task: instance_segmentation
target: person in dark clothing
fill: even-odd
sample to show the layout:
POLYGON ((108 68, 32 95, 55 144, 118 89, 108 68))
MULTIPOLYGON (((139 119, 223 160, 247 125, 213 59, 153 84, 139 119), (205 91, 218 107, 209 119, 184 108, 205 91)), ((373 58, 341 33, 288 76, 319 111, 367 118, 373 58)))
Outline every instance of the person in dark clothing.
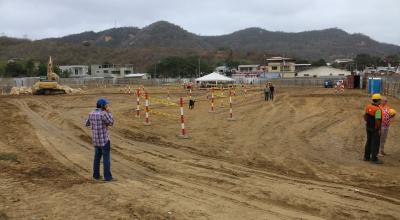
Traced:
POLYGON ((382 162, 377 156, 379 152, 380 140, 380 136, 382 116, 382 111, 380 107, 381 98, 380 94, 372 94, 372 103, 367 105, 365 109, 364 119, 366 122, 367 141, 365 145, 364 161, 370 161, 376 164, 381 164, 382 162))
POLYGON ((266 85, 264 91, 265 97, 265 101, 268 101, 270 96, 269 93, 270 93, 270 89, 268 85, 266 85))
POLYGON ((272 102, 274 98, 274 87, 271 82, 270 84, 269 82, 269 88, 270 92, 269 95, 272 102))
POLYGON ((192 99, 190 99, 189 102, 189 109, 193 109, 194 107, 195 101, 192 99))

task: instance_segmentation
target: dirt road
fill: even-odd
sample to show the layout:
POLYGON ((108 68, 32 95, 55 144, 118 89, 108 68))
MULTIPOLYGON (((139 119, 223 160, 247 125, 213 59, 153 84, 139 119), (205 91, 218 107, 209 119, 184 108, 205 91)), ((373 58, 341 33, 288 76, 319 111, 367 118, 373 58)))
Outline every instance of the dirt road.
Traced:
MULTIPOLYGON (((237 121, 228 121, 227 99, 224 97, 225 108, 220 108, 220 97, 216 101, 216 113, 209 113, 205 92, 195 91, 194 96, 197 100, 194 110, 185 109, 188 131, 192 139, 182 140, 176 138, 180 128, 179 119, 179 109, 176 104, 165 101, 166 93, 164 89, 148 87, 151 98, 151 126, 143 126, 144 117, 134 118, 135 98, 124 94, 112 94, 118 90, 112 88, 103 91, 91 90, 85 95, 33 97, 0 97, 1 128, 0 149, 0 218, 21 219, 107 219, 111 218, 122 219, 386 219, 400 219, 400 149, 398 145, 400 130, 397 120, 392 124, 386 148, 390 156, 385 157, 383 165, 376 166, 361 160, 365 138, 362 116, 364 105, 369 101, 367 96, 359 91, 347 91, 342 95, 334 95, 331 90, 319 89, 279 89, 275 102, 265 102, 261 93, 253 91, 245 95, 239 92, 234 99, 234 115, 237 121), (108 183, 90 181, 93 152, 91 144, 90 130, 83 126, 84 119, 93 108, 95 102, 99 96, 109 98, 116 122, 111 130, 112 160, 113 175, 118 178, 118 182, 108 183)), ((171 98, 175 103, 184 91, 177 89, 171 91, 171 98)), ((390 105, 400 110, 400 101, 389 99, 390 105)))

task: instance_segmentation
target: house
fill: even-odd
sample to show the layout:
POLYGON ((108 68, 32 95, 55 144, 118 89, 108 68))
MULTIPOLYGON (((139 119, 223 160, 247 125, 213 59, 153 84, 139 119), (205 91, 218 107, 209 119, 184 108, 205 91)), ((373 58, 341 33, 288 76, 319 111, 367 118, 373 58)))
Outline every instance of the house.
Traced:
POLYGON ((238 72, 245 72, 249 73, 251 72, 255 72, 259 70, 260 65, 239 65, 238 68, 238 72))
POLYGON ((215 72, 217 72, 221 74, 226 74, 224 73, 229 72, 229 68, 225 66, 219 66, 215 68, 215 72))
POLYGON ((91 65, 91 72, 92 76, 97 77, 104 77, 109 78, 107 77, 116 78, 122 78, 126 75, 134 73, 133 66, 132 64, 123 64, 125 65, 117 64, 98 64, 96 65, 91 65))
POLYGON ((295 72, 296 68, 295 64, 295 60, 291 58, 279 57, 273 57, 266 59, 267 62, 266 77, 279 75, 280 77, 284 78, 295 77, 295 72))
POLYGON ((349 71, 344 70, 330 67, 324 66, 320 67, 318 67, 303 71, 301 71, 297 73, 297 77, 317 77, 315 78, 324 77, 343 77, 351 75, 351 72, 349 71))
POLYGON ((305 64, 307 63, 303 64, 297 64, 296 62, 295 67, 296 72, 298 72, 306 70, 311 68, 312 67, 311 64, 305 64))
POLYGON ((64 65, 59 67, 63 72, 65 71, 69 71, 71 73, 70 77, 85 77, 89 75, 89 70, 88 66, 84 65, 64 65))
POLYGON ((255 82, 257 77, 258 79, 263 71, 260 67, 260 65, 239 65, 238 67, 238 71, 236 71, 230 76, 234 79, 239 83, 246 83, 251 84, 255 82))

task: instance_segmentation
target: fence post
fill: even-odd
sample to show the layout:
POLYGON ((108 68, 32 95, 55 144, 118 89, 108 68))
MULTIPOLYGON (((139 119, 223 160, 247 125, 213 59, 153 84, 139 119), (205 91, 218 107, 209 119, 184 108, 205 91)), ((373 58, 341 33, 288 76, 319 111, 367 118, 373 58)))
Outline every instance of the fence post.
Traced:
POLYGON ((212 88, 211 91, 211 104, 209 112, 211 113, 215 112, 214 109, 214 88, 212 88))
POLYGON ((229 104, 230 108, 229 113, 229 118, 226 120, 230 121, 234 121, 235 119, 233 117, 233 109, 232 96, 232 92, 230 88, 229 93, 229 104))
POLYGON ((144 125, 148 125, 147 126, 151 124, 149 120, 149 105, 148 94, 146 90, 145 92, 145 120, 144 125))
POLYGON ((181 131, 179 135, 176 136, 179 138, 184 139, 188 139, 189 137, 186 132, 184 121, 184 117, 183 102, 183 97, 180 97, 180 111, 181 131))
POLYGON ((137 99, 136 108, 136 117, 140 117, 140 89, 137 89, 136 92, 137 99))

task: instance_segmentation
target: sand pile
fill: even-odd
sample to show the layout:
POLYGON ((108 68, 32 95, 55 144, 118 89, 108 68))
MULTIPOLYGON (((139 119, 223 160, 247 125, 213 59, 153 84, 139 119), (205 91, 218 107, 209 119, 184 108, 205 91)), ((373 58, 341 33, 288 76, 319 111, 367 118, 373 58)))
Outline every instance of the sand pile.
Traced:
POLYGON ((13 87, 11 90, 10 95, 23 95, 32 94, 32 88, 28 87, 13 87))
POLYGON ((75 89, 68 86, 60 86, 60 89, 62 89, 68 94, 83 94, 84 92, 85 91, 80 88, 76 89, 75 89))

